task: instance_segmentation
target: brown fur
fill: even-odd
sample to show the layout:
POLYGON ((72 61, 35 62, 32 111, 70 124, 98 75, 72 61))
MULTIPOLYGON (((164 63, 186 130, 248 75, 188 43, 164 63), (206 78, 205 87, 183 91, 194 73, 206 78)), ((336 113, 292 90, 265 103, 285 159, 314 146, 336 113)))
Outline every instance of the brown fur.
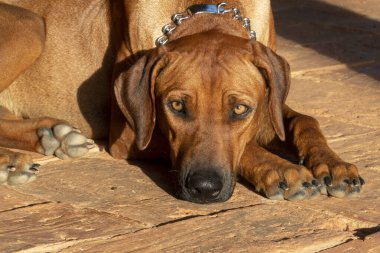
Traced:
POLYGON ((0 49, 0 54, 2 57, 0 61, 0 69, 5 71, 0 71, 0 92, 2 91, 20 75, 24 71, 31 65, 42 52, 45 38, 44 24, 42 18, 32 12, 6 4, 0 3, 0 33, 2 36, 2 41, 0 49), (19 50, 14 50, 15 47, 19 50))

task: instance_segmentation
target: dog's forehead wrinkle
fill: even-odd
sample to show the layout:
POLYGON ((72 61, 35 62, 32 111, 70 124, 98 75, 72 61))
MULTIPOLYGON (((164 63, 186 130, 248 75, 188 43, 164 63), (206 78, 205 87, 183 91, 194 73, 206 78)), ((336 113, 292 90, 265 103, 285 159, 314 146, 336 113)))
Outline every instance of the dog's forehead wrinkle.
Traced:
POLYGON ((173 51, 182 52, 186 51, 191 52, 195 50, 201 50, 215 52, 221 51, 225 52, 231 50, 250 52, 251 51, 250 40, 237 36, 227 34, 220 30, 216 29, 211 30, 207 31, 182 37, 176 40, 171 42, 167 50, 173 51))
MULTIPOLYGON (((257 82, 255 75, 259 75, 254 66, 250 61, 250 56, 244 53, 226 49, 221 50, 215 49, 207 50, 203 47, 196 47, 189 50, 184 50, 169 52, 167 57, 168 61, 167 70, 163 72, 167 79, 174 80, 181 80, 187 86, 186 82, 191 82, 203 86, 209 83, 207 79, 213 79, 212 85, 215 86, 215 81, 223 80, 227 82, 231 79, 244 79, 245 83, 249 83, 251 79, 257 82)), ((237 82, 239 80, 231 80, 232 81, 237 82)))

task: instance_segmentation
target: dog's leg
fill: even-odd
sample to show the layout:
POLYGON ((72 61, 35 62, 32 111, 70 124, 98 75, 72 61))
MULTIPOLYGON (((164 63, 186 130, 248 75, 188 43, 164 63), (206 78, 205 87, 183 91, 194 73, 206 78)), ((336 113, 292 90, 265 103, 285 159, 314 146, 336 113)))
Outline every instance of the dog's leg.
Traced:
POLYGON ((66 159, 80 157, 87 153, 90 148, 94 147, 94 141, 86 138, 86 137, 68 123, 64 121, 52 118, 26 119, 19 119, 4 108, 0 108, 0 146, 5 147, 32 151, 41 153, 45 155, 53 155, 53 154, 62 159, 66 159))
MULTIPOLYGON (((38 171, 39 164, 33 163, 30 155, 17 153, 6 149, 0 148, 0 185, 6 183, 10 185, 18 185, 30 182, 34 180, 38 171)), ((3 107, 0 107, 0 118, 4 120, 20 120, 20 119, 3 107)), ((0 142, 3 137, 0 135, 0 142)))
MULTIPOLYGON (((75 129, 65 122, 60 120, 49 118, 32 119, 24 120, 17 117, 3 107, 0 107, 0 146, 8 148, 14 148, 33 151, 48 155, 54 154, 61 159, 75 158, 86 154, 90 148, 94 147, 94 142, 88 139, 75 129)), ((39 165, 33 162, 30 156, 26 154, 21 154, 0 148, 0 185, 6 183, 9 185, 19 185, 33 181, 36 177, 39 165)))
POLYGON ((250 142, 247 146, 242 156, 240 164, 240 175, 255 186, 256 190, 263 193, 270 199, 278 199, 297 200, 308 199, 313 197, 319 195, 319 191, 320 183, 315 179, 307 168, 293 164, 250 142))
POLYGON ((45 28, 43 19, 34 13, 22 8, 2 3, 0 3, 0 36, 1 40, 0 47, 0 92, 4 90, 24 71, 39 57, 43 49, 45 41, 45 28))
POLYGON ((319 127, 318 121, 309 116, 303 115, 294 111, 286 106, 284 110, 285 126, 287 133, 288 142, 292 145, 294 145, 298 153, 299 157, 303 158, 305 166, 311 170, 315 178, 317 178, 323 184, 322 193, 331 195, 337 197, 353 196, 359 193, 365 181, 359 176, 358 168, 355 165, 345 162, 335 153, 330 149, 319 127))
MULTIPOLYGON (((0 4, 0 35, 2 43, 0 43, 0 93, 4 90, 24 71, 38 58, 43 49, 45 38, 45 30, 42 18, 31 12, 25 9, 1 3, 0 4)), ((5 149, 0 149, 0 185, 6 183, 10 185, 16 185, 30 182, 35 179, 39 165, 34 163, 29 155, 16 153, 5 149)), ((18 138, 18 136, 22 136, 23 132, 16 133, 20 128, 24 128, 25 124, 18 126, 21 120, 5 108, 0 107, 0 146, 6 147, 9 144, 17 144, 9 147, 19 147, 31 150, 34 150, 30 145, 34 146, 33 138, 18 138)))
MULTIPOLYGON (((8 148, 14 148, 39 152, 46 155, 50 155, 54 154, 63 159, 72 158, 84 155, 94 145, 93 141, 88 139, 66 122, 52 118, 24 119, 17 117, 5 108, 0 106, 0 146, 8 148)), ((42 53, 45 41, 45 27, 43 19, 35 13, 25 9, 0 2, 0 92, 6 90, 18 76, 31 66, 42 53)), ((30 156, 9 151, 5 149, 0 149, 0 184, 7 182, 11 185, 27 183, 34 179, 38 165, 34 164, 30 156)))

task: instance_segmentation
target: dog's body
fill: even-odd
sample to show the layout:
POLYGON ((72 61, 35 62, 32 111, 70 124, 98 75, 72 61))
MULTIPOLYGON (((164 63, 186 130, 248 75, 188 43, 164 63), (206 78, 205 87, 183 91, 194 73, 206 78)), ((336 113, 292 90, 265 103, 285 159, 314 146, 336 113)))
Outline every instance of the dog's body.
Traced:
MULTIPOLYGON (((112 46, 110 40, 110 21, 108 5, 105 1, 82 1, 78 4, 71 1, 43 1, 38 3, 33 1, 10 1, 17 3, 41 16, 41 22, 37 16, 25 18, 17 17, 24 15, 22 10, 16 10, 14 15, 18 22, 8 19, 1 23, 8 25, 10 37, 14 39, 4 43, 8 48, 8 53, 16 54, 21 50, 27 51, 36 47, 41 48, 42 52, 37 61, 14 80, 12 84, 0 94, 0 105, 4 106, 19 116, 26 118, 40 118, 40 116, 64 119, 80 129, 87 136, 93 138, 107 138, 108 132, 110 105, 110 92, 112 69, 114 61, 112 49, 106 49, 112 46), (23 40, 25 30, 31 26, 35 31, 33 40, 25 40, 18 44, 13 40, 23 40), (29 23, 29 27, 22 22, 29 23)), ((16 55, 14 67, 5 61, 2 74, 7 75, 9 67, 19 68, 19 58, 23 56, 16 55)), ((0 91, 11 83, 0 80, 0 91)))
MULTIPOLYGON (((155 39, 162 35, 161 29, 175 13, 184 10, 198 1, 109 1, 101 0, 83 1, 79 4, 69 1, 7 1, 12 5, 0 4, 0 18, 3 17, 0 33, 7 41, 0 45, 1 66, 0 93, 0 146, 31 150, 46 154, 54 154, 61 158, 73 158, 85 154, 92 145, 92 141, 83 136, 99 139, 109 137, 111 154, 118 158, 169 158, 178 174, 179 194, 183 199, 200 202, 224 201, 232 195, 236 174, 240 174, 270 198, 302 199, 314 196, 321 186, 314 177, 323 183, 322 189, 337 197, 357 194, 363 183, 355 166, 344 162, 329 149, 314 119, 294 112, 284 104, 289 87, 288 64, 275 53, 275 36, 270 1, 230 1, 227 7, 235 7, 252 20, 252 28, 257 34, 257 42, 248 39, 247 31, 228 14, 199 14, 188 19, 173 32, 167 45, 156 48, 155 39), (292 164, 265 150, 277 151, 284 148, 305 159, 306 168, 292 164), (80 128, 81 133, 70 126, 80 128)), ((16 167, 16 172, 10 172, 3 181, 12 184, 28 182, 26 178, 11 180, 35 167, 28 158, 0 152, 0 169, 16 167)), ((210 0, 207 4, 218 3, 210 0)))

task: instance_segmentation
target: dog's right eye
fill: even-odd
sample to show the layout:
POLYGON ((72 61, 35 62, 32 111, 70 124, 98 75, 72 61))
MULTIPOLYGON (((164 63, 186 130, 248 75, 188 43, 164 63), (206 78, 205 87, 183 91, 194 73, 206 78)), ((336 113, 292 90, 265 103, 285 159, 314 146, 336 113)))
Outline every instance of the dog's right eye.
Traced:
POLYGON ((252 111, 253 109, 252 107, 242 104, 237 104, 232 110, 230 115, 233 120, 238 120, 246 118, 252 111))
POLYGON ((184 102, 176 100, 172 101, 171 100, 168 104, 169 109, 175 113, 183 115, 186 114, 186 110, 185 107, 184 102))
POLYGON ((249 107, 241 104, 238 105, 234 107, 236 108, 233 109, 233 113, 238 116, 240 116, 248 112, 249 111, 249 107))

